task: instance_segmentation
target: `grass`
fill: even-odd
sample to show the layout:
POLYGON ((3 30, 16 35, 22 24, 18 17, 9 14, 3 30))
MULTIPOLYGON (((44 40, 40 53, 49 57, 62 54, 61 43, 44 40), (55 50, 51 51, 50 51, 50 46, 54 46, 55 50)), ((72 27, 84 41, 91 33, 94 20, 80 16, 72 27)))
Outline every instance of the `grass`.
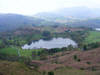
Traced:
POLYGON ((85 42, 87 44, 91 43, 100 42, 100 32, 96 31, 90 31, 88 36, 86 37, 85 42))
POLYGON ((40 75, 40 73, 34 70, 30 70, 25 64, 17 62, 1 61, 0 59, 0 75, 40 75))
POLYGON ((33 51, 38 52, 39 52, 43 50, 44 49, 38 49, 26 50, 22 50, 21 48, 19 49, 20 51, 21 56, 30 57, 32 56, 32 52, 35 52, 33 51))
POLYGON ((11 46, 11 47, 1 49, 0 52, 1 54, 14 55, 18 56, 18 55, 27 57, 31 57, 32 56, 32 52, 35 52, 33 51, 38 52, 39 52, 43 50, 44 49, 34 49, 28 50, 24 50, 18 47, 11 46))
POLYGON ((0 40, 0 44, 2 44, 2 40, 0 40))
POLYGON ((2 54, 13 55, 19 56, 18 55, 18 53, 16 49, 11 47, 7 47, 9 48, 4 48, 0 50, 1 55, 2 54))
POLYGON ((72 68, 68 68, 66 67, 64 68, 59 69, 55 71, 54 70, 54 75, 97 75, 97 72, 88 71, 82 70, 72 68))
MULTIPOLYGON (((33 69, 29 69, 29 67, 28 67, 23 63, 16 62, 4 61, 0 60, 0 75, 49 75, 46 73, 44 74, 37 71, 38 70, 33 69)), ((61 68, 54 70, 53 69, 54 75, 100 75, 100 71, 90 71, 80 70, 68 67, 64 67, 66 68, 61 68)))

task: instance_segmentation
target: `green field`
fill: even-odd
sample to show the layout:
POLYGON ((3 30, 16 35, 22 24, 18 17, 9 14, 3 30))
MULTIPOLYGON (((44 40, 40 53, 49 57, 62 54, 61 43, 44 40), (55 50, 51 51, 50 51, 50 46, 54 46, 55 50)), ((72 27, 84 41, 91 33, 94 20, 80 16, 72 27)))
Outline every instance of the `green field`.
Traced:
POLYGON ((24 50, 18 47, 11 46, 11 47, 1 49, 0 52, 1 54, 14 55, 19 56, 17 55, 21 56, 30 57, 32 56, 32 52, 35 52, 33 51, 38 52, 44 50, 42 49, 36 49, 28 50, 24 50))
POLYGON ((32 56, 32 52, 35 52, 33 51, 38 52, 39 52, 43 50, 44 49, 38 49, 26 50, 19 49, 21 56, 29 57, 32 56))
POLYGON ((19 56, 18 55, 18 51, 14 48, 10 47, 8 48, 4 48, 0 50, 1 55, 2 54, 13 55, 19 56))
POLYGON ((0 45, 2 42, 2 40, 0 40, 0 45))
POLYGON ((100 42, 100 32, 96 31, 89 31, 89 35, 86 37, 85 41, 86 45, 87 43, 91 43, 100 42))

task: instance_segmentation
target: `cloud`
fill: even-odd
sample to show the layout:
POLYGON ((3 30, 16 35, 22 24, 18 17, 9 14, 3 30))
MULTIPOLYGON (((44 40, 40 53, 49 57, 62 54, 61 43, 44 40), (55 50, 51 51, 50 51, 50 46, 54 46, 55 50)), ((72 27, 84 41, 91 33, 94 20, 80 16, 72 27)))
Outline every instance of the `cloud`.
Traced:
POLYGON ((100 1, 98 0, 0 0, 0 12, 3 13, 16 13, 28 15, 38 13, 39 12, 52 11, 56 9, 62 8, 65 7, 81 6, 84 6, 92 8, 100 7, 100 1))

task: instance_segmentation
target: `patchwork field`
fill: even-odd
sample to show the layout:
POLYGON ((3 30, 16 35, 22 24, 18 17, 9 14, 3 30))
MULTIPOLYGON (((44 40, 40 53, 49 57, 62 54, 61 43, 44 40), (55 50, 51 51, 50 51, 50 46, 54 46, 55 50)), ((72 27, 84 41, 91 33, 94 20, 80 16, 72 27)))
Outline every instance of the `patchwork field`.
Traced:
POLYGON ((21 55, 22 56, 31 57, 32 56, 32 52, 39 52, 43 50, 44 49, 37 49, 27 50, 23 50, 20 48, 19 47, 19 51, 21 55))
POLYGON ((12 46, 10 47, 4 48, 0 50, 0 53, 3 54, 11 55, 20 56, 31 57, 32 56, 32 52, 39 52, 43 50, 44 49, 38 49, 26 50, 22 50, 21 48, 12 46))

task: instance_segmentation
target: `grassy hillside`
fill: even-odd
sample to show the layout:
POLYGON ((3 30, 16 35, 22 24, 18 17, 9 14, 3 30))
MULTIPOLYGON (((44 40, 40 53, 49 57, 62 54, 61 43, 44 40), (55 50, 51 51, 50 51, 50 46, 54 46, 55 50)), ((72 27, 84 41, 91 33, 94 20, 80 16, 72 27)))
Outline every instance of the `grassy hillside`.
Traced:
POLYGON ((97 49, 86 51, 68 51, 57 53, 51 56, 50 55, 46 61, 45 65, 41 66, 40 67, 41 70, 44 70, 42 69, 47 70, 51 70, 56 69, 60 67, 64 67, 62 66, 66 67, 70 67, 81 70, 94 71, 100 71, 100 62, 99 64, 100 60, 99 61, 100 53, 100 48, 97 48, 97 49), (46 65, 47 64, 49 65, 46 65), (52 64, 54 65, 51 65, 52 64))
POLYGON ((98 31, 90 31, 88 36, 86 37, 85 42, 86 43, 91 43, 100 42, 100 32, 98 31))
POLYGON ((40 61, 34 60, 32 61, 30 66, 26 66, 25 64, 17 62, 4 61, 0 60, 0 75, 49 75, 48 72, 52 72, 50 71, 54 72, 54 75, 100 75, 100 60, 98 60, 100 56, 100 48, 98 48, 93 50, 82 52, 84 51, 70 51, 60 52, 53 55, 49 56, 49 58, 44 61, 45 60, 38 60, 40 61), (32 65, 40 65, 37 67, 37 71, 36 68, 32 65), (80 62, 79 60, 80 58, 80 62), (32 68, 33 67, 35 68, 32 68))
POLYGON ((88 72, 81 70, 74 69, 70 68, 63 68, 58 70, 57 69, 54 73, 56 74, 54 75, 93 75, 92 72, 88 72))
MULTIPOLYGON (((30 69, 24 64, 16 62, 2 61, 0 59, 0 75, 44 75, 48 75, 47 71, 45 74, 42 73, 44 72, 39 73, 39 72, 33 69, 33 70, 30 69)), ((84 71, 75 69, 61 68, 63 69, 56 70, 54 71, 54 75, 90 75, 88 74, 84 71)))
POLYGON ((40 75, 40 73, 34 70, 31 70, 24 64, 16 62, 2 61, 0 59, 0 75, 40 75))

